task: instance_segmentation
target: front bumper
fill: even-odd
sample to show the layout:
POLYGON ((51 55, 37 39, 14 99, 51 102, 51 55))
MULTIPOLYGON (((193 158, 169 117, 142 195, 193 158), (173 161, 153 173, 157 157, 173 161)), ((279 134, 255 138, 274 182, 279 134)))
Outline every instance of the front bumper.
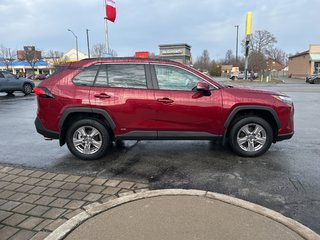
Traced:
POLYGON ((42 135, 46 138, 55 139, 59 139, 59 135, 60 136, 58 132, 51 131, 45 128, 38 117, 35 120, 35 126, 38 133, 42 135))

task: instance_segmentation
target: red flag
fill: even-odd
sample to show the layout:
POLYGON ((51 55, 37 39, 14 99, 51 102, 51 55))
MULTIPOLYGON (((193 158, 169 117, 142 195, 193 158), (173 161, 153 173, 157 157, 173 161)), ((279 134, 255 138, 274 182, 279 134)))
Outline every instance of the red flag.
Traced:
POLYGON ((116 6, 114 1, 112 0, 107 0, 106 9, 106 17, 109 21, 114 22, 115 22, 116 16, 116 6))

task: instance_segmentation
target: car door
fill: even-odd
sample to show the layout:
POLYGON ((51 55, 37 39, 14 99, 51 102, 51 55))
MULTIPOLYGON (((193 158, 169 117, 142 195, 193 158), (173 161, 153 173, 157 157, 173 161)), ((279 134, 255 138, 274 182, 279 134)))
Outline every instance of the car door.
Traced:
POLYGON ((5 79, 4 88, 7 90, 20 90, 22 86, 21 87, 21 82, 16 76, 11 73, 7 72, 2 72, 5 79))
POLYGON ((156 138, 156 132, 154 128, 155 117, 156 113, 153 107, 154 101, 154 93, 152 89, 149 65, 144 64, 126 63, 109 63, 107 64, 101 64, 94 86, 90 91, 90 103, 93 109, 94 108, 102 109, 107 112, 114 122, 116 126, 114 132, 117 138, 123 138, 127 139, 134 138, 156 138))
POLYGON ((206 96, 202 93, 194 90, 197 83, 203 81, 207 83, 208 82, 191 72, 177 66, 163 65, 154 64, 153 69, 153 78, 156 78, 156 84, 158 89, 155 90, 155 99, 157 103, 157 113, 158 137, 161 138, 171 137, 192 138, 209 138, 217 135, 221 135, 223 131, 223 125, 220 118, 221 114, 222 100, 221 94, 219 89, 212 85, 210 92, 211 96, 206 96))

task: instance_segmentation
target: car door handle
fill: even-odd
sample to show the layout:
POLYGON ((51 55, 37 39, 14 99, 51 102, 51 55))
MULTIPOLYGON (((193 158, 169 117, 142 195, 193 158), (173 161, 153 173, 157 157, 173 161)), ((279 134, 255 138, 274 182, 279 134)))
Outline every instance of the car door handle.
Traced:
POLYGON ((171 103, 175 102, 171 99, 167 98, 160 98, 156 100, 159 102, 169 104, 167 103, 171 103))
POLYGON ((105 93, 101 93, 99 94, 95 94, 94 97, 104 99, 112 97, 111 96, 105 93))

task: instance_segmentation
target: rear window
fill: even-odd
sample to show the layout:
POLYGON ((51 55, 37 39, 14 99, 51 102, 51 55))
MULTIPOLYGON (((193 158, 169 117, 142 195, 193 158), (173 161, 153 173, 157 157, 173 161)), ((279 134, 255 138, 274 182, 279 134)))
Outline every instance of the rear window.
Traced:
POLYGON ((103 87, 110 87, 133 88, 140 88, 145 89, 147 88, 147 84, 145 70, 145 66, 142 64, 102 64, 94 86, 103 87))
POLYGON ((72 79, 73 83, 77 85, 88 86, 93 86, 93 83, 97 74, 97 72, 99 68, 100 65, 91 65, 83 70, 77 75, 72 79))

